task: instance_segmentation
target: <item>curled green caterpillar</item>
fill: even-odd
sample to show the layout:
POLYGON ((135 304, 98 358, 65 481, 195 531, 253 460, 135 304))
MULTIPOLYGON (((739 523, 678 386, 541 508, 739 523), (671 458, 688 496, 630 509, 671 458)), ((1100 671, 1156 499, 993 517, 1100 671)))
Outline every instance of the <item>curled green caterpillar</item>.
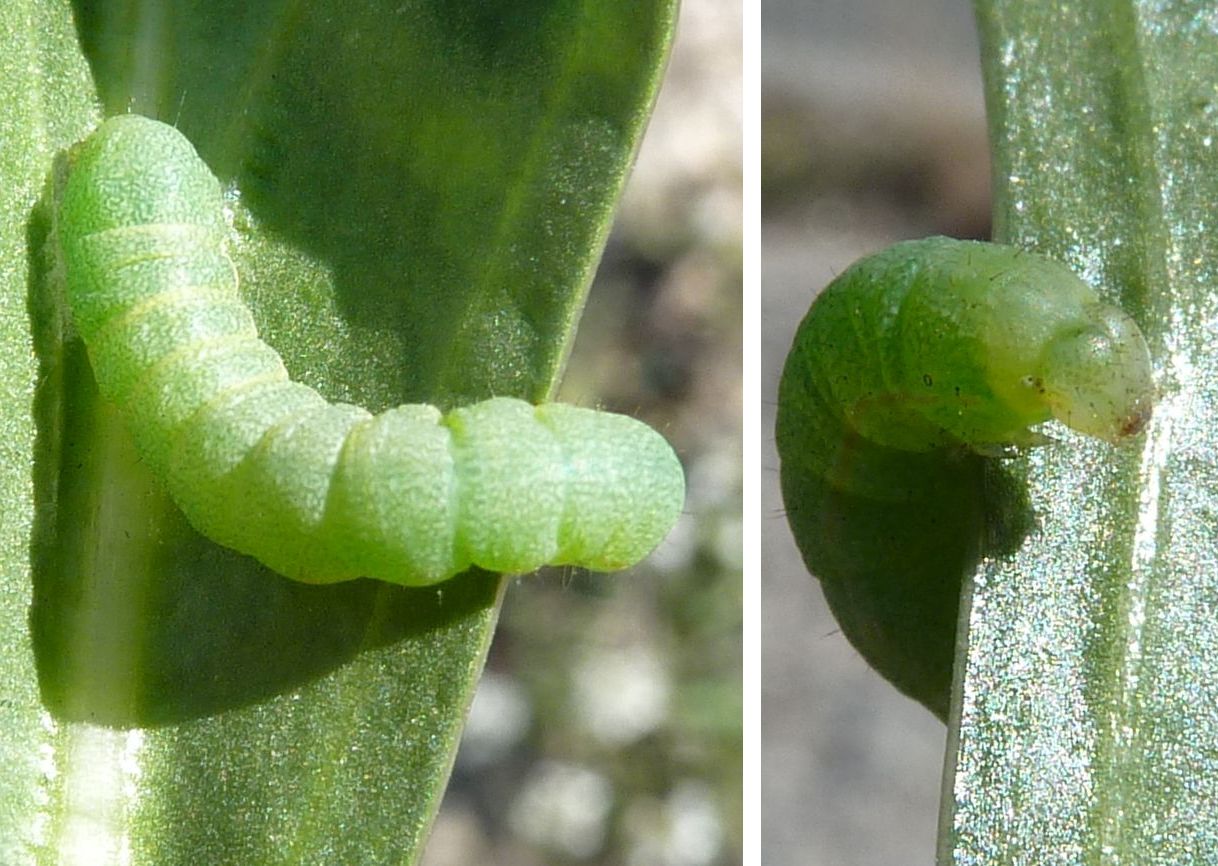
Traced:
POLYGON ((1043 256, 1001 245, 932 238, 899 244, 857 262, 835 279, 815 300, 799 328, 780 381, 776 426, 782 492, 791 531, 809 571, 816 575, 846 637, 882 675, 944 719, 948 711, 961 586, 982 556, 1003 556, 1016 549, 1035 522, 1026 493, 1000 462, 982 459, 1049 441, 1036 427, 1053 418, 1084 434, 1117 444, 1140 432, 1150 416, 1154 397, 1150 353, 1141 332, 1126 313, 1100 301, 1093 290, 1066 267, 1043 256))
POLYGON ((1126 313, 1100 301, 1092 289, 1063 265, 1045 257, 1004 245, 931 238, 897 244, 854 264, 831 283, 815 301, 798 330, 781 379, 776 433, 785 487, 794 470, 816 474, 835 486, 885 495, 885 468, 869 465, 872 445, 885 449, 884 463, 901 453, 924 453, 960 444, 986 456, 1047 441, 1034 427, 1053 418, 1082 433, 1115 443, 1140 432, 1150 416, 1154 392, 1148 347, 1138 327, 1126 313))
POLYGON ((129 114, 108 120, 69 153, 69 172, 58 201, 56 224, 72 321, 84 342, 103 398, 117 406, 142 457, 198 532, 293 579, 321 583, 368 577, 411 586, 436 583, 474 566, 507 573, 526 573, 548 563, 608 571, 629 567, 645 557, 667 534, 684 504, 684 477, 678 459, 661 435, 630 417, 567 406, 498 398, 443 413, 429 405, 405 405, 374 416, 358 406, 330 403, 310 388, 290 380, 278 354, 260 339, 228 255, 221 186, 187 140, 171 126, 129 114))

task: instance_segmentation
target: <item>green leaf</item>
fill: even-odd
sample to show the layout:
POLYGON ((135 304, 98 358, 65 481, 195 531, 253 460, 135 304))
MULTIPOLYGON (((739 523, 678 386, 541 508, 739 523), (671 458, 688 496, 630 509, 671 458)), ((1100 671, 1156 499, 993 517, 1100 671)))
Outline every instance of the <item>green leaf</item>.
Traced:
POLYGON ((1218 193, 1218 42, 1211 4, 997 2, 978 0, 993 149, 998 238, 1055 255, 1132 313, 1148 335, 1158 366, 1161 399, 1144 439, 1123 451, 1071 437, 1026 462, 1029 498, 1040 525, 1014 556, 988 562, 973 582, 965 654, 958 662, 952 740, 956 749, 941 838, 941 861, 974 864, 1205 863, 1218 856, 1218 564, 1216 423, 1218 238, 1210 226, 1218 193))
POLYGON ((65 338, 45 253, 50 222, 42 196, 54 155, 95 125, 94 92, 110 114, 130 110, 176 122, 232 189, 237 265, 261 329, 296 376, 329 396, 377 409, 412 400, 454 405, 498 393, 541 399, 554 388, 622 184, 657 88, 675 16, 675 0, 620 5, 571 0, 358 3, 274 2, 78 3, 74 20, 53 0, 0 4, 0 92, 7 106, 0 169, 4 181, 5 373, 2 542, 5 650, 0 651, 0 863, 73 862, 73 851, 89 851, 95 863, 413 863, 434 814, 498 611, 500 578, 475 572, 429 590, 406 590, 368 581, 321 587, 293 583, 198 537, 142 469, 111 409, 98 402, 80 343, 65 338))

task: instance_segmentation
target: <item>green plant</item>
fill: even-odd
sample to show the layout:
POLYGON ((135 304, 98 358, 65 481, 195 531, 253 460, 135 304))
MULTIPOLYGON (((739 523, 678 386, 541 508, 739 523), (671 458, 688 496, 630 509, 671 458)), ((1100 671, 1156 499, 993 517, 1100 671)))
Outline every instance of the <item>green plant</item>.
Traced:
POLYGON ((903 538, 905 572, 923 576, 928 597, 923 644, 906 657, 909 668, 933 664, 945 639, 956 655, 939 857, 942 864, 1212 863, 1218 856, 1218 704, 1217 533, 1213 410, 1218 369, 1214 284, 1218 250, 1210 224, 1218 181, 1217 45, 1211 4, 1054 3, 977 1, 995 186, 995 239, 1058 257, 1132 315, 1146 334, 1156 368, 1157 405, 1139 447, 1117 449, 1056 429, 1060 442, 983 470, 954 506, 959 521, 971 520, 977 542, 969 551, 911 531, 903 538), (955 595, 942 587, 966 576, 959 641, 953 641, 955 595))
POLYGON ((1062 256, 1135 316, 1145 331, 1157 364, 1159 400, 1141 449, 1114 451, 1074 441, 1031 458, 1027 468, 1029 497, 1038 504, 1039 529, 1011 558, 990 563, 974 582, 967 643, 959 663, 953 775, 945 809, 942 857, 958 861, 1200 863, 1218 858, 1218 773, 1215 766, 1218 620, 1209 612, 1216 593, 1212 406, 1215 382, 1212 274, 1218 251, 1206 226, 1218 185, 1218 162, 1213 157, 1218 47, 1207 3, 1181 2, 1153 7, 1119 3, 1080 4, 1066 11, 1052 3, 977 4, 994 161, 996 236, 1062 256))
POLYGON ((365 582, 329 587, 298 586, 197 536, 140 465, 112 409, 96 398, 79 343, 63 343, 44 256, 49 221, 44 188, 55 152, 84 136, 105 114, 133 110, 175 121, 231 186, 229 205, 243 242, 234 252, 255 317, 294 375, 328 396, 381 408, 414 399, 449 406, 503 393, 541 400, 554 387, 619 190, 657 86, 673 22, 671 1, 614 7, 578 1, 324 4, 166 3, 152 17, 118 2, 75 6, 45 0, 0 8, 8 45, 0 66, 9 130, 0 161, 5 186, 3 262, 10 315, 4 319, 5 453, 0 461, 3 519, 4 734, 0 735, 0 860, 6 863, 58 862, 76 845, 103 859, 164 863, 413 862, 449 770, 461 720, 493 629, 502 581, 476 571, 436 589, 406 590, 365 582))

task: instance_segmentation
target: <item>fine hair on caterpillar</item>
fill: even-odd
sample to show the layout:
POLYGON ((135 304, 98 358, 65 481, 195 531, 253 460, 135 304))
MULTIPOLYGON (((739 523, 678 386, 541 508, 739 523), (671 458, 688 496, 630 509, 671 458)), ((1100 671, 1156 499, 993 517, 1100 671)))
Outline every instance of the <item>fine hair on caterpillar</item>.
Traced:
POLYGON ((252 316, 238 293, 236 271, 225 249, 228 235, 220 184, 184 137, 172 126, 128 114, 108 120, 69 153, 67 178, 56 199, 56 229, 72 321, 85 344, 101 395, 118 408, 140 454, 197 530, 215 542, 253 556, 287 577, 316 583, 370 577, 407 585, 429 585, 472 567, 520 574, 550 563, 608 571, 632 566, 665 537, 684 504, 684 477, 675 453, 661 435, 630 417, 559 404, 496 398, 442 413, 432 405, 405 405, 374 415, 355 405, 332 403, 289 377, 278 354, 259 338, 252 316))

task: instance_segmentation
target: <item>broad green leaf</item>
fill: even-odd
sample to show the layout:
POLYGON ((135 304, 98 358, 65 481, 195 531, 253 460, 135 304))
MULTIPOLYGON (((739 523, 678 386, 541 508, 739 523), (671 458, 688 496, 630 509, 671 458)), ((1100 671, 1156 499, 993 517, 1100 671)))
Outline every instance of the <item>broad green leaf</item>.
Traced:
POLYGON ((0 5, 0 93, 7 99, 0 172, 4 181, 5 375, 2 545, 5 649, 0 653, 0 862, 271 863, 413 863, 433 816, 497 614, 501 580, 475 572, 430 590, 405 590, 365 581, 321 588, 292 583, 195 535, 140 466, 110 408, 98 403, 80 344, 63 334, 46 252, 49 218, 42 195, 55 153, 87 133, 101 115, 131 110, 177 123, 230 188, 238 270, 265 337, 283 354, 293 374, 329 396, 378 409, 410 400, 452 405, 498 393, 541 399, 554 388, 624 178, 656 90, 675 16, 675 0, 603 5, 586 0, 361 2, 77 3, 34 0, 0 5))
POLYGON ((973 582, 953 720, 954 770, 946 793, 941 862, 968 864, 1174 864, 1214 862, 1218 854, 1218 468, 1214 435, 1218 402, 1218 238, 1211 225, 1218 193, 1218 41, 1212 4, 1000 2, 977 2, 993 148, 998 238, 1060 257, 1140 321, 1156 356, 1161 394, 1154 418, 1140 443, 1120 451, 1071 436, 1029 457, 1025 469, 1038 526, 1014 556, 987 561, 973 582))

